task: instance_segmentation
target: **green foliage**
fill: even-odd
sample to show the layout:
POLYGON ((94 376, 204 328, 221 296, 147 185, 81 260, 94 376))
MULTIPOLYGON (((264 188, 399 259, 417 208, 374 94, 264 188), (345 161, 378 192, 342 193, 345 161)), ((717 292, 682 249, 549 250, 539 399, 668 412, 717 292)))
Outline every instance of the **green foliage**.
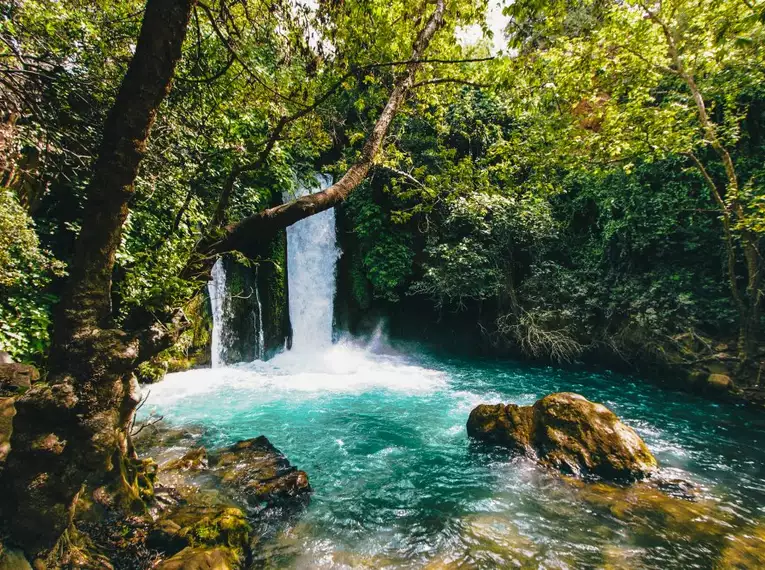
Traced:
MULTIPOLYGON (((467 47, 460 40, 465 25, 486 28, 484 0, 449 2, 444 28, 435 37, 414 89, 393 124, 367 181, 349 196, 345 206, 354 248, 348 284, 361 307, 383 302, 389 309, 409 294, 440 308, 463 308, 465 319, 488 326, 490 337, 516 344, 532 356, 574 360, 591 346, 605 343, 619 350, 646 337, 664 338, 692 328, 727 337, 735 333, 734 290, 756 299, 763 295, 761 282, 750 284, 742 254, 748 242, 759 252, 765 227, 765 64, 763 2, 666 0, 655 5, 629 0, 517 0, 506 7, 512 55, 468 63, 442 62, 487 56, 486 42, 467 47), (732 185, 718 149, 729 150, 739 184, 732 185), (735 253, 733 290, 728 276, 726 242, 735 253), (697 94, 703 99, 711 127, 701 122, 697 94), (730 240, 721 220, 732 219, 730 240)), ((185 306, 201 286, 178 278, 198 240, 219 236, 217 214, 230 223, 279 202, 301 177, 318 170, 341 174, 356 159, 401 67, 432 3, 354 1, 305 4, 214 0, 196 9, 172 91, 160 109, 136 183, 114 274, 114 317, 124 324, 135 314, 185 306)), ((36 358, 45 351, 57 258, 68 261, 81 220, 83 200, 104 120, 129 61, 140 23, 142 2, 103 0, 94 3, 29 1, 8 3, 0 12, 0 92, 5 100, 0 181, 14 191, 3 196, 0 239, 0 342, 17 357, 36 358)), ((284 268, 276 263, 269 286, 280 296, 284 268)), ((183 337, 179 359, 198 341, 183 337)))
POLYGON ((64 265, 52 257, 50 253, 40 248, 39 240, 34 228, 34 223, 18 202, 12 191, 0 187, 0 349, 9 352, 16 360, 40 362, 48 349, 51 308, 56 299, 53 295, 42 293, 53 277, 64 275, 64 265))

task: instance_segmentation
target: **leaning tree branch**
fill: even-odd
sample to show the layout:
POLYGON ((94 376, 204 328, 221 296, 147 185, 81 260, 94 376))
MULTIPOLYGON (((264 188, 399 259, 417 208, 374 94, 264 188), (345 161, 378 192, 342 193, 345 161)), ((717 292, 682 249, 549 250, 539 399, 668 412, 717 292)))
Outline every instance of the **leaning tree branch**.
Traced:
MULTIPOLYGON (((275 144, 279 139, 287 126, 313 112, 330 98, 347 80, 363 71, 377 68, 429 63, 446 64, 453 64, 483 62, 493 60, 494 56, 478 58, 458 59, 414 59, 370 64, 362 66, 354 66, 311 104, 303 107, 291 115, 285 115, 280 118, 265 143, 263 148, 254 161, 246 164, 234 166, 225 181, 219 199, 211 224, 213 228, 220 227, 226 223, 225 213, 228 208, 235 184, 238 179, 242 174, 259 170, 265 163, 275 144)), ((469 85, 481 88, 489 87, 489 84, 479 84, 460 79, 442 78, 412 84, 411 89, 431 84, 454 83, 469 85)))
POLYGON ((329 209, 343 201, 365 178, 373 165, 391 123, 415 83, 415 77, 424 62, 423 56, 436 32, 443 25, 446 0, 437 0, 436 7, 424 27, 419 33, 413 45, 412 56, 407 62, 405 71, 397 77, 388 100, 364 145, 359 160, 349 168, 339 180, 324 191, 295 199, 285 204, 263 210, 226 227, 216 235, 200 241, 192 258, 182 272, 182 277, 189 279, 209 274, 209 267, 200 268, 200 264, 207 266, 216 255, 230 251, 250 251, 255 243, 261 243, 271 238, 278 231, 300 220, 329 209))
POLYGON ((467 80, 456 78, 437 78, 418 82, 412 85, 412 89, 414 89, 425 86, 430 85, 453 84, 465 85, 477 88, 486 88, 490 87, 490 84, 482 83, 478 83, 467 80))

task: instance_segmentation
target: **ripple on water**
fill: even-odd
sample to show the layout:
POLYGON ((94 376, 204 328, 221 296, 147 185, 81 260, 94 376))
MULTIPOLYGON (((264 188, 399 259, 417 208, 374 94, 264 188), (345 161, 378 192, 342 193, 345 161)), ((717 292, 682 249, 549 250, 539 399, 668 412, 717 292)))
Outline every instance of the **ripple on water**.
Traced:
POLYGON ((284 353, 271 361, 174 374, 153 387, 143 413, 161 413, 170 424, 206 426, 202 443, 214 448, 263 433, 298 466, 308 472, 316 493, 300 521, 278 531, 257 553, 259 568, 490 568, 518 566, 573 569, 606 567, 655 568, 712 568, 728 537, 765 516, 765 451, 757 444, 765 435, 764 423, 740 408, 716 405, 687 395, 665 391, 613 374, 595 374, 474 360, 442 359, 426 354, 409 357, 394 354, 372 355, 345 342, 319 354, 284 353), (674 499, 573 486, 523 458, 470 445, 463 426, 471 409, 480 402, 529 404, 548 392, 575 391, 609 406, 644 437, 659 459, 666 479, 691 479, 701 491, 697 503, 674 499))

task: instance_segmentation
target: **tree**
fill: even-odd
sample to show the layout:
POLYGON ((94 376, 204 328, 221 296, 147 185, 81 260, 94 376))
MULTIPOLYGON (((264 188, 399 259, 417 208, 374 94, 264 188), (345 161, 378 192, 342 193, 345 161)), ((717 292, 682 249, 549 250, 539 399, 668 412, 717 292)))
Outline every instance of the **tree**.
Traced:
POLYGON ((760 47, 763 40, 762 5, 737 0, 700 2, 677 0, 618 2, 569 2, 565 0, 544 4, 530 0, 515 3, 510 9, 514 39, 550 95, 569 108, 562 149, 572 165, 594 159, 598 165, 620 164, 628 171, 638 161, 653 161, 680 155, 700 173, 721 219, 721 236, 727 251, 726 274, 731 297, 739 314, 738 355, 741 368, 748 364, 759 334, 763 288, 763 260, 759 250, 762 237, 760 203, 763 192, 762 181, 747 155, 744 139, 753 86, 762 81, 765 68, 760 47))
POLYGON ((110 327, 110 295, 112 270, 137 172, 157 110, 169 90, 194 4, 193 0, 149 0, 135 53, 106 123, 103 139, 87 193, 86 222, 78 238, 75 256, 55 327, 51 373, 48 385, 35 388, 18 401, 11 453, 2 476, 7 489, 2 507, 3 519, 12 522, 11 535, 30 555, 36 556, 50 549, 71 523, 76 498, 86 478, 117 470, 129 487, 129 425, 139 396, 132 371, 138 358, 147 358, 169 344, 177 331, 155 326, 133 335, 110 327))
MULTIPOLYGON (((3 521, 14 521, 5 530, 30 556, 43 556, 71 525, 76 498, 84 483, 101 484, 105 478, 116 482, 127 501, 141 502, 138 467, 128 430, 138 401, 138 388, 133 372, 136 366, 170 345, 187 325, 182 311, 167 306, 165 313, 138 313, 126 322, 131 326, 116 329, 111 304, 112 275, 140 165, 146 152, 149 135, 180 60, 189 22, 197 3, 209 16, 210 24, 232 58, 237 59, 247 73, 249 67, 226 34, 221 31, 208 5, 194 0, 148 0, 140 33, 130 65, 108 116, 88 188, 82 225, 56 321, 48 382, 32 389, 18 400, 11 453, 2 475, 6 487, 2 507, 3 521)), ((333 186, 321 193, 255 214, 225 228, 222 234, 214 227, 224 220, 228 197, 223 198, 207 238, 201 241, 188 265, 197 271, 185 276, 204 280, 217 254, 245 247, 252 238, 262 240, 298 220, 329 208, 343 200, 366 176, 382 146, 388 128, 414 86, 416 73, 423 67, 426 51, 445 21, 446 0, 438 0, 428 15, 426 2, 420 7, 414 29, 421 25, 407 58, 385 65, 402 70, 395 76, 389 96, 357 159, 333 186)), ((288 123, 308 115, 317 106, 316 102, 277 122, 258 160, 264 162, 288 123)), ((247 169, 237 165, 231 173, 241 174, 247 169)))

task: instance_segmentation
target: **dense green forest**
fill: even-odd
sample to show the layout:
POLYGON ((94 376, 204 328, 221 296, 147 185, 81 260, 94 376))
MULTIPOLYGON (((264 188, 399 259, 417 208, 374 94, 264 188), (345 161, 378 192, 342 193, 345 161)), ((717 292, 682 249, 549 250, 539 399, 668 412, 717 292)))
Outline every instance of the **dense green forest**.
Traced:
POLYGON ((381 319, 403 336, 425 327, 483 354, 560 364, 583 363, 655 373, 702 392, 711 373, 715 390, 756 400, 765 357, 763 329, 765 198, 765 3, 758 0, 519 0, 502 4, 479 1, 275 0, 0 0, 0 350, 41 370, 45 384, 18 405, 13 450, 1 476, 8 483, 2 517, 23 520, 11 533, 28 554, 48 551, 69 527, 69 513, 87 473, 119 472, 131 500, 144 498, 130 436, 136 400, 133 374, 193 365, 192 351, 210 340, 200 331, 211 268, 221 255, 242 267, 285 273, 282 239, 286 226, 336 206, 341 250, 337 303, 346 329, 369 333, 381 319), (323 192, 291 200, 290 193, 317 172, 330 174, 335 182, 323 192), (38 482, 40 471, 57 475, 38 482))
MULTIPOLYGON (((450 44, 442 32, 429 49, 435 62, 425 64, 411 96, 395 118, 368 176, 346 206, 358 256, 352 268, 352 287, 362 308, 378 300, 394 303, 413 295, 437 310, 465 311, 465 327, 479 321, 487 342, 509 351, 514 345, 533 357, 574 360, 587 351, 609 349, 629 359, 637 350, 668 351, 682 334, 735 344, 742 360, 754 360, 760 322, 763 118, 760 8, 738 1, 701 7, 680 2, 653 18, 634 6, 613 6, 607 2, 516 3, 508 8, 507 47, 492 49, 500 40, 450 44)), ((303 172, 319 169, 341 175, 359 153, 407 50, 407 9, 323 5, 317 13, 288 6, 197 6, 172 91, 160 108, 136 182, 114 270, 113 303, 118 322, 136 309, 184 306, 200 287, 181 275, 194 245, 213 228, 280 200, 303 172), (350 27, 362 15, 374 24, 374 41, 350 27)), ((3 246, 1 347, 18 359, 43 364, 49 349, 51 316, 82 220, 83 202, 103 124, 138 33, 141 7, 130 3, 60 4, 21 2, 4 8, 3 246)), ((458 6, 446 23, 456 34, 469 25, 486 25, 481 6, 458 6)))

